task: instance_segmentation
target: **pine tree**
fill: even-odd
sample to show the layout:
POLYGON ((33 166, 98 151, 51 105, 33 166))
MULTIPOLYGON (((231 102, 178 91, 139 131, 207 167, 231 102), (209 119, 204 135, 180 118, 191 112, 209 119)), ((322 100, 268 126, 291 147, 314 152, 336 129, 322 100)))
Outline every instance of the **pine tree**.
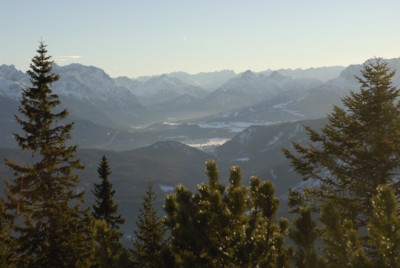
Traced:
POLYGON ((289 249, 285 247, 284 242, 288 229, 288 223, 286 219, 276 219, 279 206, 279 201, 275 196, 275 190, 273 184, 269 181, 263 181, 258 177, 254 176, 250 178, 250 185, 248 189, 248 205, 246 214, 248 218, 247 226, 245 226, 246 232, 246 240, 244 241, 242 255, 247 257, 242 263, 250 267, 258 266, 262 267, 266 266, 271 267, 289 267, 289 259, 291 255, 289 249))
POLYGON ((398 204, 392 188, 386 185, 378 186, 377 195, 372 199, 373 213, 368 223, 368 231, 369 245, 371 245, 375 254, 376 267, 389 268, 400 268, 400 217, 398 208, 398 204))
POLYGON ((150 268, 156 268, 161 267, 161 252, 163 248, 164 225, 160 217, 159 218, 153 205, 155 198, 155 194, 151 183, 150 182, 143 200, 142 207, 139 212, 139 217, 136 223, 137 230, 135 232, 135 236, 133 254, 133 261, 137 267, 150 268))
POLYGON ((14 116, 22 127, 24 134, 14 134, 20 148, 31 153, 33 164, 19 164, 7 159, 6 163, 15 174, 15 178, 6 184, 7 208, 9 214, 14 216, 15 229, 17 245, 18 267, 84 267, 88 266, 91 245, 89 227, 89 220, 85 211, 80 208, 84 191, 78 188, 79 184, 79 177, 73 171, 83 168, 80 161, 74 157, 78 147, 67 145, 72 127, 72 123, 62 125, 60 121, 66 118, 68 114, 67 110, 58 108, 60 101, 57 95, 51 89, 52 84, 58 80, 59 76, 52 73, 52 64, 51 57, 47 55, 46 45, 41 41, 37 53, 33 59, 28 72, 31 82, 31 87, 23 89, 21 104, 19 108, 20 116, 14 116))
POLYGON ((219 173, 215 161, 206 161, 206 173, 208 178, 208 182, 198 186, 198 193, 194 195, 182 185, 178 185, 174 194, 167 196, 164 208, 167 214, 166 223, 171 232, 171 236, 169 240, 169 244, 177 266, 190 267, 221 267, 224 263, 228 266, 231 262, 233 251, 228 244, 228 237, 230 233, 229 227, 229 218, 230 214, 223 199, 225 191, 225 187, 219 183, 219 173))
POLYGON ((355 228, 352 220, 344 218, 333 203, 329 202, 324 204, 321 210, 321 221, 323 225, 322 238, 324 243, 323 247, 324 257, 326 267, 332 268, 341 267, 373 267, 361 242, 361 235, 355 228))
POLYGON ((344 109, 335 106, 332 113, 328 117, 329 123, 319 132, 306 126, 312 144, 305 146, 294 144, 294 148, 297 154, 285 149, 284 153, 290 160, 295 169, 305 180, 312 179, 319 181, 320 188, 308 188, 304 191, 306 198, 317 200, 331 200, 344 214, 345 218, 354 219, 355 228, 365 227, 367 219, 372 211, 371 199, 376 193, 377 186, 383 184, 391 184, 399 198, 400 191, 400 182, 394 179, 399 175, 400 159, 400 105, 399 101, 400 91, 390 83, 395 73, 390 71, 388 65, 380 59, 364 64, 360 77, 357 78, 360 84, 360 92, 351 92, 349 96, 343 99, 344 109))
POLYGON ((119 234, 115 232, 115 230, 111 229, 106 221, 102 219, 93 219, 92 225, 92 229, 93 235, 95 242, 95 249, 94 256, 95 258, 93 267, 102 268, 115 268, 132 267, 132 263, 129 257, 129 252, 119 241, 119 234))
POLYGON ((289 237, 295 244, 297 248, 294 258, 295 260, 295 266, 299 268, 314 268, 324 267, 315 249, 315 243, 319 235, 318 230, 317 223, 313 220, 311 207, 299 207, 299 217, 293 221, 293 226, 289 232, 289 237))
POLYGON ((91 192, 95 195, 97 205, 93 205, 93 211, 92 215, 94 218, 104 220, 112 230, 114 230, 118 232, 120 225, 124 223, 125 221, 118 212, 118 205, 114 204, 113 197, 115 193, 115 190, 113 190, 112 185, 109 181, 109 176, 111 173, 111 169, 105 156, 103 156, 97 170, 99 178, 101 179, 101 184, 94 184, 94 190, 91 192))
POLYGON ((197 194, 193 194, 182 185, 177 186, 175 193, 167 196, 164 208, 166 212, 165 222, 171 233, 168 245, 175 259, 175 266, 180 267, 289 267, 290 251, 283 245, 287 230, 287 220, 275 221, 279 202, 274 196, 274 189, 271 183, 267 181, 263 182, 258 177, 252 177, 248 188, 241 183, 241 172, 239 167, 235 166, 231 167, 228 188, 219 183, 218 170, 215 161, 206 161, 207 182, 199 185, 197 194))

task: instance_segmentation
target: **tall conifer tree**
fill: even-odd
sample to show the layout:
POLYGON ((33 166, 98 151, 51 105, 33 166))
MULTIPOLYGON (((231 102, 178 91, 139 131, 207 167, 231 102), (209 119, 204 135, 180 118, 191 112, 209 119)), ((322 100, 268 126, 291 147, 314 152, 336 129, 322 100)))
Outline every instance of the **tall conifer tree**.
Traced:
POLYGON ((8 268, 15 267, 15 251, 14 244, 10 236, 11 231, 11 227, 12 221, 10 221, 10 217, 6 215, 5 207, 4 203, 2 199, 0 199, 0 267, 8 268))
POLYGON ((109 180, 109 176, 111 173, 111 169, 108 163, 106 156, 103 156, 97 169, 98 175, 102 183, 94 184, 94 188, 92 191, 95 197, 96 205, 93 205, 93 210, 92 215, 95 219, 93 226, 95 235, 97 266, 100 267, 123 267, 123 260, 127 255, 128 251, 123 246, 120 241, 122 234, 119 230, 121 223, 122 225, 125 221, 118 212, 118 205, 114 203, 113 199, 115 192, 109 180))
POLYGON ((143 200, 142 206, 139 212, 139 217, 136 223, 137 230, 135 232, 133 255, 133 261, 137 267, 150 268, 156 268, 161 267, 161 253, 163 245, 164 227, 161 218, 157 216, 153 203, 155 200, 155 194, 151 183, 150 182, 143 200))
POLYGON ((28 74, 30 76, 31 86, 22 90, 22 99, 19 108, 20 115, 14 117, 21 126, 24 134, 14 134, 19 146, 24 151, 30 152, 32 156, 32 164, 19 164, 7 159, 6 163, 15 174, 15 178, 7 183, 7 208, 9 213, 15 216, 15 228, 17 243, 18 267, 75 267, 88 265, 91 243, 90 239, 88 218, 85 211, 80 208, 84 191, 78 188, 79 184, 79 177, 73 171, 83 168, 80 161, 74 157, 78 146, 67 146, 73 123, 65 124, 59 122, 68 116, 67 110, 59 108, 60 102, 59 98, 51 89, 52 84, 58 80, 59 76, 52 73, 52 64, 51 57, 47 55, 46 45, 41 41, 37 53, 32 60, 28 74))
POLYGON ((372 208, 371 200, 376 193, 377 186, 383 184, 390 184, 399 198, 400 192, 400 181, 395 179, 400 173, 400 90, 392 85, 391 80, 395 73, 389 69, 388 64, 379 58, 365 64, 358 79, 360 86, 360 92, 351 92, 350 96, 343 98, 344 109, 335 106, 333 111, 328 117, 329 122, 320 133, 306 126, 312 144, 305 146, 294 144, 295 153, 285 150, 283 151, 291 161, 295 169, 305 180, 312 179, 318 180, 320 187, 305 190, 306 197, 320 200, 330 200, 339 207, 345 218, 354 220, 356 229, 366 225, 367 218, 371 216, 372 208))
POLYGON ((96 199, 96 204, 98 205, 93 205, 93 211, 92 215, 97 219, 100 219, 105 221, 112 230, 118 231, 121 224, 123 224, 125 221, 118 212, 118 205, 114 203, 113 197, 115 193, 113 189, 112 185, 109 180, 109 176, 111 173, 111 169, 105 156, 103 156, 101 160, 97 170, 99 178, 101 179, 101 183, 97 184, 95 182, 93 193, 96 199))

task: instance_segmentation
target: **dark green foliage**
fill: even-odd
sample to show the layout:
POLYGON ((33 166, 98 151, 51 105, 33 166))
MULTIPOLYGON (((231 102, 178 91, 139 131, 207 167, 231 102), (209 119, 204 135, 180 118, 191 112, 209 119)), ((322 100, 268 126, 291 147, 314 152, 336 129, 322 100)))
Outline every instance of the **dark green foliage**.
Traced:
POLYGON ((289 267, 289 251, 284 245, 284 238, 287 231, 287 221, 281 220, 278 225, 275 219, 279 201, 274 196, 274 188, 270 182, 264 182, 256 177, 251 178, 250 187, 245 187, 241 182, 241 173, 239 167, 232 167, 230 171, 229 185, 226 189, 219 182, 217 166, 214 161, 206 161, 206 173, 208 177, 208 182, 198 186, 198 192, 193 194, 181 185, 177 186, 175 194, 167 196, 165 204, 166 218, 166 224, 171 233, 168 245, 176 266, 183 267, 289 267))
POLYGON ((15 250, 13 241, 11 239, 10 235, 12 222, 6 213, 4 203, 2 199, 0 199, 0 267, 8 268, 15 267, 15 260, 16 256, 14 250, 15 250))
POLYGON ((115 190, 113 190, 112 185, 109 181, 109 176, 111 173, 111 169, 105 156, 103 156, 97 170, 99 178, 101 179, 101 184, 94 184, 94 190, 91 190, 95 197, 97 205, 93 205, 93 211, 92 216, 97 219, 104 220, 111 229, 115 231, 118 231, 121 224, 122 224, 126 221, 118 213, 118 205, 114 204, 113 197, 115 193, 115 190))
POLYGON ((161 218, 159 218, 153 205, 155 198, 155 194, 151 183, 150 182, 148 188, 144 197, 142 207, 139 212, 139 217, 136 223, 137 229, 135 232, 135 236, 133 254, 133 260, 136 267, 151 268, 156 268, 161 267, 162 252, 163 246, 163 238, 165 230, 161 218))
POLYGON ((95 260, 97 267, 124 267, 122 266, 130 262, 122 260, 124 259, 128 259, 128 252, 121 243, 120 240, 122 234, 119 230, 120 225, 124 223, 124 219, 118 213, 118 205, 114 204, 113 197, 115 193, 109 180, 109 176, 111 173, 111 169, 105 156, 103 156, 97 169, 98 175, 102 182, 98 184, 95 183, 92 192, 95 197, 96 205, 93 205, 93 210, 92 215, 95 219, 93 222, 93 229, 95 245, 95 260))
POLYGON ((318 238, 319 234, 317 224, 314 220, 313 221, 311 207, 301 207, 299 210, 299 217, 293 221, 293 226, 289 232, 289 237, 296 245, 297 249, 294 256, 295 262, 296 267, 301 268, 314 268, 323 267, 320 259, 315 249, 315 243, 318 238))
POLYGON ((394 267, 400 267, 399 259, 400 257, 400 216, 398 213, 398 204, 392 188, 387 185, 378 186, 377 193, 371 201, 373 208, 372 216, 368 219, 366 232, 356 230, 352 220, 344 218, 336 207, 332 203, 328 203, 323 206, 321 213, 321 221, 323 225, 322 236, 324 243, 323 248, 326 267, 381 267, 385 268, 394 267), (362 246, 361 240, 364 235, 364 240, 367 246, 362 246))
POLYGON ((394 74, 381 59, 377 59, 364 65, 361 77, 357 78, 360 84, 360 92, 351 92, 349 96, 343 99, 345 110, 335 106, 332 113, 328 116, 329 122, 319 133, 308 127, 307 128, 312 145, 304 146, 293 144, 297 155, 284 149, 285 154, 291 161, 295 169, 305 180, 314 179, 319 181, 321 187, 305 190, 306 199, 323 200, 332 200, 346 218, 354 219, 355 228, 365 227, 366 221, 372 211, 371 199, 376 193, 377 186, 383 184, 391 185, 398 195, 400 191, 400 182, 394 179, 398 174, 400 163, 400 106, 399 101, 400 91, 391 85, 391 80, 394 74))
POLYGON ((386 185, 378 186, 377 195, 372 199, 373 213, 368 223, 368 228, 369 234, 368 236, 370 244, 373 248, 375 253, 377 267, 387 268, 391 267, 396 268, 400 267, 400 217, 398 207, 398 203, 394 194, 393 189, 386 185))
POLYGON ((60 78, 52 72, 52 62, 47 54, 46 46, 41 42, 37 54, 32 60, 28 73, 30 77, 32 86, 23 90, 21 104, 19 108, 20 116, 16 116, 17 122, 22 126, 23 134, 14 134, 20 148, 31 153, 33 164, 18 164, 7 159, 6 163, 15 174, 15 178, 6 184, 7 204, 7 212, 14 217, 17 248, 16 250, 18 267, 63 267, 88 266, 91 245, 90 236, 90 224, 86 212, 79 208, 85 191, 78 189, 79 183, 79 178, 73 171, 82 168, 80 161, 74 158, 77 147, 67 145, 73 124, 60 124, 61 120, 66 118, 68 114, 67 110, 61 110, 57 108, 60 103, 58 96, 52 92, 51 85, 60 78))
POLYGON ((336 206, 332 203, 326 203, 321 210, 321 221, 323 225, 322 236, 324 243, 323 249, 325 260, 327 267, 371 267, 371 264, 361 243, 360 233, 356 230, 352 221, 351 220, 342 218, 336 206))
POLYGON ((123 246, 119 241, 120 234, 111 228, 105 220, 101 219, 94 219, 92 223, 92 229, 93 235, 95 242, 94 263, 93 267, 106 268, 115 268, 132 267, 132 264, 129 258, 129 252, 123 246))

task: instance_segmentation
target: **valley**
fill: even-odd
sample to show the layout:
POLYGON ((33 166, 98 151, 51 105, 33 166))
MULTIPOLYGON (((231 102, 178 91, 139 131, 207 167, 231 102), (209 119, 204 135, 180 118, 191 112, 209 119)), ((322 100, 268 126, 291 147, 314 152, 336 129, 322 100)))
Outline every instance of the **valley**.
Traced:
MULTIPOLYGON (((360 65, 306 69, 268 71, 257 73, 249 71, 239 74, 229 71, 191 75, 183 72, 131 79, 126 77, 112 78, 99 68, 75 64, 63 66, 55 66, 54 72, 60 74, 61 80, 54 84, 54 92, 59 95, 63 106, 68 108, 70 115, 68 120, 74 122, 71 144, 79 144, 78 157, 86 167, 80 173, 82 187, 86 189, 86 199, 90 202, 94 201, 90 190, 97 179, 96 169, 102 155, 107 155, 112 171, 110 178, 116 191, 115 199, 123 216, 128 219, 123 228, 125 234, 131 234, 142 198, 149 181, 153 183, 158 197, 156 205, 161 214, 164 195, 172 191, 177 184, 181 183, 192 190, 205 180, 204 164, 207 159, 217 160, 222 181, 226 184, 230 165, 240 165, 245 183, 252 175, 273 181, 276 193, 284 204, 289 188, 302 187, 302 180, 292 169, 282 153, 281 148, 291 148, 292 141, 305 145, 308 141, 303 125, 310 126, 314 129, 320 129, 326 122, 325 118, 334 105, 340 105, 340 100, 352 90, 357 90, 358 86, 354 76, 359 75, 360 65)), ((21 88, 30 85, 27 76, 13 66, 0 65, 0 158, 6 157, 22 163, 30 161, 30 156, 20 152, 12 134, 21 132, 12 115, 17 114, 21 88)), ((390 67, 398 71, 394 80, 399 85, 400 59, 387 60, 390 67)), ((0 178, 1 182, 13 176, 2 161, 0 167, 0 178)))

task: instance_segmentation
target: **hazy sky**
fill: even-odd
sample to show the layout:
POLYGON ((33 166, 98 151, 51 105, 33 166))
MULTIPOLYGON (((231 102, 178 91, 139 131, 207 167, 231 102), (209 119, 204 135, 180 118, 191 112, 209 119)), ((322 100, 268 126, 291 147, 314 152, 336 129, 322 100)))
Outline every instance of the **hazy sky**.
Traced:
POLYGON ((18 69, 26 70, 41 38, 47 43, 50 55, 61 65, 74 62, 100 67, 113 77, 124 75, 130 77, 158 74, 176 71, 185 71, 191 73, 229 69, 239 72, 249 69, 259 71, 268 69, 329 66, 361 63, 372 57, 394 58, 400 57, 400 0, 394 0, 258 0, 143 0, 139 1, 127 0, 0 0, 0 64, 14 64, 18 69))

